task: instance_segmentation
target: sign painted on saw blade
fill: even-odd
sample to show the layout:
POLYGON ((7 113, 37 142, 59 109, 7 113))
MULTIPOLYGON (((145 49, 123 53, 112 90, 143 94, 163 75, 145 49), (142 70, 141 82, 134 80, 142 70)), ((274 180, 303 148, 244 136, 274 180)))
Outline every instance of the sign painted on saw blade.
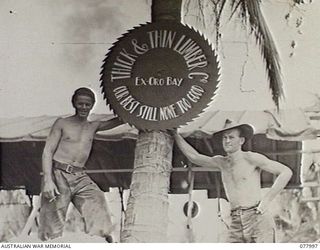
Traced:
POLYGON ((107 101, 111 108, 120 118, 139 129, 148 130, 163 130, 176 128, 192 120, 200 114, 213 98, 218 85, 219 69, 217 57, 208 41, 196 31, 180 23, 171 21, 163 21, 147 24, 137 27, 125 34, 116 42, 107 55, 101 71, 102 90, 107 101))

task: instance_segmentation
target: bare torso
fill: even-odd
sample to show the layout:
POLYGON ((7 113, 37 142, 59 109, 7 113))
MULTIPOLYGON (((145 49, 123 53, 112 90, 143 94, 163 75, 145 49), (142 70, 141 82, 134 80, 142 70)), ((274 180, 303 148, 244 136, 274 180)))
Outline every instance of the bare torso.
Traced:
POLYGON ((246 207, 250 207, 258 204, 261 199, 260 170, 257 166, 253 165, 252 161, 250 159, 250 152, 242 152, 234 159, 227 156, 221 158, 222 162, 221 173, 224 187, 232 209, 241 206, 246 207))
POLYGON ((99 122, 91 122, 86 120, 82 121, 75 119, 75 117, 68 117, 61 120, 61 138, 59 142, 58 146, 53 156, 53 159, 60 162, 69 164, 80 167, 84 167, 87 160, 91 151, 93 139, 99 125, 99 122))

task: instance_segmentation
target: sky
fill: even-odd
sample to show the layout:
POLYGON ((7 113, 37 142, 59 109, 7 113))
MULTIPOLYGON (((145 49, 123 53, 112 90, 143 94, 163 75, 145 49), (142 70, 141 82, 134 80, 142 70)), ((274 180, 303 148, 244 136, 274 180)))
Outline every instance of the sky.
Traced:
MULTIPOLYGON (((109 112, 101 93, 99 75, 102 62, 112 43, 130 28, 150 21, 150 0, 137 0, 133 1, 119 0, 1 0, 0 5, 0 117, 7 117, 51 115, 61 115, 73 113, 70 98, 76 88, 83 86, 91 87, 97 94, 97 102, 94 112, 99 113, 109 112)), ((320 54, 320 33, 315 29, 320 11, 319 0, 296 8, 291 8, 287 0, 264 0, 262 6, 263 11, 276 42, 281 58, 282 72, 286 98, 282 103, 282 108, 296 108, 310 106, 315 102, 315 94, 320 94, 319 80, 320 74, 318 59, 320 54), (290 12, 290 18, 286 21, 285 16, 290 12), (297 27, 297 21, 302 20, 301 26, 297 27), (295 49, 291 48, 292 41, 295 41, 295 49)), ((208 109, 233 110, 260 110, 275 108, 271 97, 263 63, 259 50, 253 38, 249 36, 236 17, 229 21, 227 14, 222 21, 222 42, 218 52, 221 66, 221 78, 219 91, 208 109)), ((190 9, 184 20, 187 24, 197 27, 204 35, 213 40, 212 29, 213 24, 208 24, 206 28, 197 24, 193 14, 196 9, 190 9)))
MULTIPOLYGON (((320 34, 314 31, 320 12, 320 1, 313 1, 312 4, 299 5, 298 7, 293 7, 289 4, 291 0, 264 0, 261 5, 264 16, 277 46, 280 57, 285 96, 281 103, 281 107, 286 109, 304 107, 314 104, 315 98, 314 93, 320 93, 319 80, 318 59, 320 52, 320 34), (295 41, 295 49, 290 48, 292 41, 295 41), (297 28, 297 20, 301 20, 301 24, 297 28), (290 13, 289 19, 284 18, 290 13)), ((247 33, 237 16, 230 21, 228 8, 221 24, 222 40, 219 52, 222 69, 222 74, 220 92, 212 106, 213 109, 236 110, 262 110, 274 107, 268 87, 265 69, 259 49, 255 42, 255 38, 247 33)), ((203 29, 202 25, 197 25, 196 19, 197 11, 195 11, 186 19, 197 26, 199 30, 203 29)), ((209 24, 203 32, 213 41, 212 29, 209 24)), ((211 12, 209 8, 206 8, 207 12, 211 12)))

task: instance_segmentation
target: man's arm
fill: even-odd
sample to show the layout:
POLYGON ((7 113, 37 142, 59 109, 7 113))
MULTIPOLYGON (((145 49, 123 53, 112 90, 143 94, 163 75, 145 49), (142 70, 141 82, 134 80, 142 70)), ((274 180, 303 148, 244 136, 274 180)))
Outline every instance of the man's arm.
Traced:
POLYGON ((218 158, 219 157, 211 157, 204 155, 203 155, 198 152, 189 144, 184 140, 184 138, 175 132, 173 135, 178 146, 182 152, 188 159, 188 160, 194 164, 202 167, 206 167, 213 168, 218 171, 220 170, 221 164, 218 158))
POLYGON ((267 207, 270 203, 275 197, 278 194, 283 190, 289 181, 292 175, 292 170, 283 164, 276 161, 271 160, 264 156, 260 154, 256 153, 252 153, 251 158, 254 162, 254 164, 263 170, 269 172, 278 176, 270 189, 267 193, 262 199, 258 207, 258 210, 262 212, 262 213, 266 211, 267 207))
POLYGON ((54 153, 56 150, 61 137, 62 132, 61 131, 61 121, 59 118, 53 125, 50 132, 49 136, 47 138, 42 157, 43 183, 42 192, 45 197, 49 199, 53 199, 56 195, 60 194, 54 182, 53 183, 52 172, 52 162, 54 153))
POLYGON ((99 125, 97 129, 97 131, 99 131, 108 130, 116 127, 123 124, 123 122, 117 117, 111 119, 110 120, 104 121, 99 121, 99 125))

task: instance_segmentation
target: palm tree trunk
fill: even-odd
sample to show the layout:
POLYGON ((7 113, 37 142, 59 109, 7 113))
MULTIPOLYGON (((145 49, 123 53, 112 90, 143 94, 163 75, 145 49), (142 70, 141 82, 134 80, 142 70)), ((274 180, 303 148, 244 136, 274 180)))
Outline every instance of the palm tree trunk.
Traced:
POLYGON ((151 19, 152 17, 152 22, 154 22, 162 20, 173 20, 179 22, 181 21, 181 8, 182 0, 164 0, 166 1, 160 0, 152 0, 152 12, 151 19))
POLYGON ((160 132, 140 132, 136 145, 134 167, 130 189, 130 195, 128 201, 126 213, 126 217, 123 231, 121 235, 121 242, 165 242, 168 222, 168 195, 170 176, 172 168, 172 149, 173 141, 171 136, 166 133, 160 132))
MULTIPOLYGON (((130 195, 128 201, 124 226, 121 236, 121 242, 131 243, 134 242, 167 242, 168 213, 168 194, 170 183, 170 176, 172 168, 172 161, 173 139, 168 133, 156 131, 148 132, 144 132, 140 131, 136 145, 134 167, 130 189, 130 195)), ((152 21, 169 20, 175 20, 180 23, 181 15, 181 0, 152 0, 152 21)))

